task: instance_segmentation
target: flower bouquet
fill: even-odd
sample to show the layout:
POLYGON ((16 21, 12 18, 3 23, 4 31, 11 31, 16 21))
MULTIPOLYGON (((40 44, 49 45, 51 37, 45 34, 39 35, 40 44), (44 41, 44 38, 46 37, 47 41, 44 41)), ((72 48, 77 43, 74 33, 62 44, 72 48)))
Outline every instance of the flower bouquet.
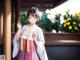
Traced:
POLYGON ((66 13, 64 16, 64 21, 62 26, 64 31, 67 32, 77 33, 80 32, 80 13, 75 13, 74 15, 70 14, 67 12, 66 13))

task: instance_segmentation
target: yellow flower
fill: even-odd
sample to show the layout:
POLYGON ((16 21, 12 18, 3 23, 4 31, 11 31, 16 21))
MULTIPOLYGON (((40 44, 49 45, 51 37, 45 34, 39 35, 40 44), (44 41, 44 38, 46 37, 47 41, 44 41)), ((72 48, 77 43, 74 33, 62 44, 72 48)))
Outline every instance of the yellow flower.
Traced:
POLYGON ((68 22, 66 21, 68 20, 64 20, 64 23, 68 22))
POLYGON ((79 14, 79 19, 80 17, 80 12, 79 14))
POLYGON ((76 24, 76 22, 73 22, 73 24, 76 24))
POLYGON ((77 30, 79 29, 75 26, 74 29, 77 30))
POLYGON ((75 13, 74 17, 76 17, 80 18, 80 13, 78 12, 79 13, 75 13))
POLYGON ((70 22, 67 22, 67 25, 70 25, 70 22))
POLYGON ((64 24, 64 27, 66 27, 66 24, 64 24))
POLYGON ((69 30, 73 29, 72 28, 72 26, 69 26, 69 30))
POLYGON ((77 12, 77 16, 80 17, 80 14, 78 13, 77 12))
POLYGON ((80 23, 79 26, 80 28, 80 23))

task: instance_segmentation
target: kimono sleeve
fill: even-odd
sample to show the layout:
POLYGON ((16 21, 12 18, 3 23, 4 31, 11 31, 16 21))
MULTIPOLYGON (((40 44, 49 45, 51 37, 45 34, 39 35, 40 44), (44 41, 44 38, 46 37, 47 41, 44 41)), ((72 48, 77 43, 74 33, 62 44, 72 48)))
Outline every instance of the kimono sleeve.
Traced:
POLYGON ((17 33, 15 34, 13 40, 13 44, 18 40, 23 32, 24 32, 25 26, 24 26, 20 29, 19 33, 20 33, 17 37, 17 33))
MULTIPOLYGON (((13 39, 13 51, 12 56, 14 59, 17 55, 19 51, 19 40, 18 40, 20 36, 20 35, 17 37, 17 33, 16 33, 13 39)), ((24 25, 20 30, 19 33, 21 33, 19 34, 23 33, 24 29, 24 25)))
POLYGON ((45 43, 45 41, 42 29, 39 29, 37 35, 37 39, 40 45, 44 45, 45 43))
POLYGON ((44 47, 45 41, 44 36, 42 30, 40 30, 42 29, 38 30, 38 34, 36 43, 37 47, 37 52, 41 60, 48 60, 47 53, 46 55, 45 45, 44 47))

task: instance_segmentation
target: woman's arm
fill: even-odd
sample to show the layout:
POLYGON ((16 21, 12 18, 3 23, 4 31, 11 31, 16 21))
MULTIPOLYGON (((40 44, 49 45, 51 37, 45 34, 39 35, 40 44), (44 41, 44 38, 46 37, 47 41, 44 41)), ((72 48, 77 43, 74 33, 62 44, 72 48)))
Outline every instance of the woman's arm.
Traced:
POLYGON ((19 40, 21 32, 21 24, 19 23, 18 22, 17 27, 18 29, 15 35, 13 41, 13 45, 15 41, 15 40, 19 40))
POLYGON ((18 41, 20 37, 21 29, 21 25, 19 24, 17 24, 18 30, 15 35, 13 39, 13 53, 12 54, 13 58, 16 57, 19 51, 19 42, 18 41))
POLYGON ((21 29, 19 28, 15 35, 17 41, 18 39, 19 41, 21 29))

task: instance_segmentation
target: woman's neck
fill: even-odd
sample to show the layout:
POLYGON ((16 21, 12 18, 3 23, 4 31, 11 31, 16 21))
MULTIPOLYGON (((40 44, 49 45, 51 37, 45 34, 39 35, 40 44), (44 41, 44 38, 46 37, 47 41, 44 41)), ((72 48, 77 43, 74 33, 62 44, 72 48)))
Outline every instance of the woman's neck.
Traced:
POLYGON ((29 34, 32 34, 32 30, 33 30, 35 24, 29 24, 29 34))
POLYGON ((32 27, 36 24, 30 24, 29 23, 30 27, 32 27))

